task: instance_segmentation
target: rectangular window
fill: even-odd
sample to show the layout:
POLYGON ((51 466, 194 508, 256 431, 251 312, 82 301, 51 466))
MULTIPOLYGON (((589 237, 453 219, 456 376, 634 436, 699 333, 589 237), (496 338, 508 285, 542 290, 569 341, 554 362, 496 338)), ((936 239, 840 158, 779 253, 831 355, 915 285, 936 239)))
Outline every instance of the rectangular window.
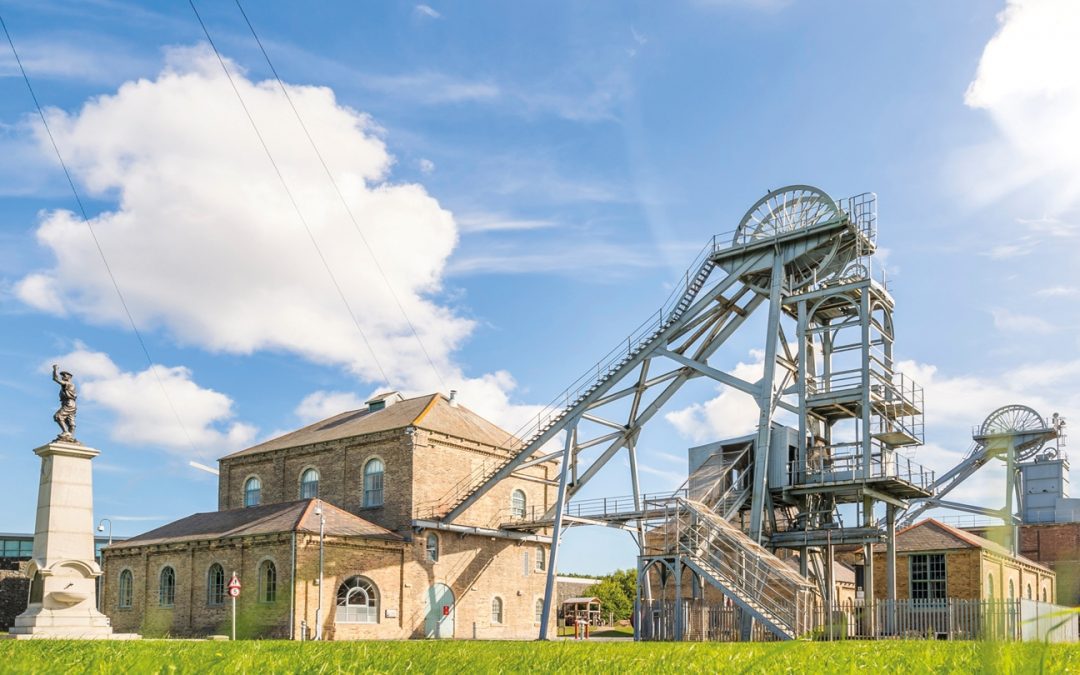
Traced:
POLYGON ((529 576, 530 572, 529 557, 528 551, 522 551, 522 568, 523 576, 529 576))
POLYGON ((946 581, 945 554, 918 554, 910 556, 910 591, 912 599, 933 600, 946 600, 946 581))

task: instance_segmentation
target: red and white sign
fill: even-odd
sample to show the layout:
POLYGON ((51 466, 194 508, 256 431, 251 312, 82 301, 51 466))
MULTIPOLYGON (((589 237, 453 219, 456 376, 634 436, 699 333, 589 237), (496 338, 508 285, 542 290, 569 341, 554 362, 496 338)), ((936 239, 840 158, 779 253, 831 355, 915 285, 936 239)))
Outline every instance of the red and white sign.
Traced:
POLYGON ((236 573, 234 573, 227 587, 229 595, 234 598, 239 596, 241 588, 241 583, 236 573))
POLYGON ((445 604, 442 608, 442 612, 443 616, 449 616, 450 612, 450 606, 445 604))

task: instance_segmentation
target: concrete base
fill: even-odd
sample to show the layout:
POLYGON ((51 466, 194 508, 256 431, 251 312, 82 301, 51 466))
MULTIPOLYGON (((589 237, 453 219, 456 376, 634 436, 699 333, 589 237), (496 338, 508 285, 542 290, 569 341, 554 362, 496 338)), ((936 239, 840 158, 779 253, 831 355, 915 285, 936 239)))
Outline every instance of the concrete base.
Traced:
POLYGON ((109 619, 96 609, 96 578, 102 574, 94 555, 91 460, 99 454, 97 450, 78 443, 55 441, 34 450, 42 458, 33 554, 26 572, 31 576, 28 609, 16 618, 9 632, 15 639, 37 638, 108 638, 113 635, 109 619))
POLYGON ((142 635, 127 633, 110 633, 106 634, 93 634, 89 635, 75 634, 51 634, 45 633, 23 634, 11 634, 0 637, 0 639, 25 640, 70 639, 91 640, 135 640, 142 639, 142 635))
POLYGON ((92 608, 82 609, 76 607, 56 609, 47 609, 39 603, 35 603, 18 616, 9 630, 10 634, 17 637, 65 637, 72 638, 95 637, 107 637, 112 634, 109 618, 92 608))

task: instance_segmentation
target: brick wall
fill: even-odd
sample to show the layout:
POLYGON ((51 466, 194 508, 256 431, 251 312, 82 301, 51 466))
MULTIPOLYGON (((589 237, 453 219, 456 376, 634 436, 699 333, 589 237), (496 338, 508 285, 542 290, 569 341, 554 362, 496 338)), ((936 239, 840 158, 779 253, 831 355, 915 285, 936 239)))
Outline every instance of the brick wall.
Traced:
MULTIPOLYGON (((946 597, 961 599, 987 599, 991 597, 1001 599, 1009 597, 1009 581, 1013 582, 1014 598, 1026 597, 1027 586, 1031 584, 1033 596, 1041 596, 1041 590, 1045 588, 1049 599, 1053 597, 1055 580, 1053 574, 1019 560, 1002 557, 985 550, 972 548, 968 549, 924 552, 930 554, 943 553, 946 557, 946 597), (993 589, 989 586, 992 575, 993 589)), ((910 553, 897 553, 897 599, 910 598, 910 553)), ((875 588, 875 598, 886 598, 885 559, 883 551, 874 554, 875 588)))
MULTIPOLYGON (((418 429, 414 435, 413 472, 414 479, 413 494, 416 505, 421 507, 446 500, 452 488, 471 475, 482 473, 482 469, 504 461, 512 455, 507 451, 464 439, 418 429)), ((511 496, 516 489, 525 492, 527 513, 540 513, 554 502, 557 492, 556 487, 516 477, 510 477, 496 484, 456 519, 457 524, 485 527, 496 527, 509 519, 511 496)), ((543 480, 555 477, 553 463, 546 463, 522 470, 523 474, 543 480)))
MULTIPOLYGON (((429 590, 437 583, 446 584, 453 592, 454 638, 498 639, 503 638, 534 639, 540 627, 535 620, 536 602, 543 598, 546 575, 535 563, 540 545, 469 535, 439 532, 439 561, 428 561, 425 532, 408 542, 328 537, 324 540, 322 600, 325 639, 396 639, 425 637, 429 590), (376 624, 340 623, 335 619, 338 587, 351 576, 364 576, 376 586, 379 599, 379 618, 376 624), (491 609, 494 596, 503 601, 503 623, 493 623, 491 609)), ((103 608, 118 632, 138 632, 148 636, 200 636, 230 632, 230 603, 215 607, 207 603, 207 574, 212 563, 221 563, 228 579, 234 569, 239 572, 244 585, 238 604, 238 634, 254 637, 288 637, 292 548, 289 534, 232 541, 184 543, 165 546, 126 547, 106 554, 103 608), (273 559, 278 571, 278 600, 270 606, 257 600, 257 570, 261 560, 273 559), (172 608, 159 607, 158 580, 162 567, 171 565, 176 573, 176 596, 172 608), (118 607, 118 578, 124 568, 132 571, 134 583, 133 604, 129 610, 118 607)), ((297 582, 291 635, 299 640, 302 622, 308 626, 308 637, 314 635, 319 598, 318 573, 319 543, 316 535, 297 534, 297 582)))
POLYGON ((6 631, 13 625, 15 617, 25 611, 27 607, 30 580, 25 574, 25 562, 19 570, 0 570, 0 630, 6 631))
POLYGON ((202 636, 212 634, 229 634, 231 625, 231 604, 227 597, 222 605, 211 605, 208 596, 208 571, 214 562, 222 565, 227 583, 233 571, 239 573, 243 586, 238 602, 238 636, 287 637, 288 630, 289 587, 291 576, 291 539, 287 534, 267 537, 181 543, 159 546, 136 546, 107 551, 105 555, 102 591, 102 611, 108 615, 116 632, 139 632, 145 636, 202 636), (277 599, 272 603, 260 602, 258 572, 260 563, 267 559, 273 561, 277 574, 277 599), (159 592, 160 575, 165 566, 173 567, 176 579, 175 598, 172 607, 161 607, 159 592), (119 607, 119 577, 124 569, 131 571, 133 579, 132 607, 119 607))
MULTIPOLYGON (((262 484, 261 504, 298 500, 300 475, 308 468, 316 468, 320 473, 319 496, 328 502, 393 531, 408 533, 416 510, 445 500, 455 486, 478 470, 509 458, 510 452, 470 440, 418 429, 411 434, 399 429, 354 438, 268 452, 222 460, 219 481, 219 511, 243 507, 245 481, 252 476, 258 476, 262 484), (373 508, 363 508, 363 467, 375 456, 384 462, 384 505, 373 508)), ((508 519, 512 491, 521 489, 526 495, 527 507, 545 509, 554 502, 556 487, 513 476, 498 483, 455 521, 459 524, 495 528, 508 519)), ((522 473, 543 480, 554 478, 554 463, 550 462, 525 469, 522 473)))
MULTIPOLYGON (((1038 595, 1041 601, 1043 588, 1047 590, 1048 600, 1067 606, 1080 605, 1080 523, 1060 523, 1023 525, 1019 527, 1020 540, 1019 551, 1022 556, 1048 567, 1056 572, 1056 580, 1050 581, 1039 577, 1038 595)), ((967 528, 973 533, 1000 541, 1006 536, 1001 527, 993 528, 967 528)), ((1023 580, 1023 597, 1026 597, 1027 580, 1023 580)))

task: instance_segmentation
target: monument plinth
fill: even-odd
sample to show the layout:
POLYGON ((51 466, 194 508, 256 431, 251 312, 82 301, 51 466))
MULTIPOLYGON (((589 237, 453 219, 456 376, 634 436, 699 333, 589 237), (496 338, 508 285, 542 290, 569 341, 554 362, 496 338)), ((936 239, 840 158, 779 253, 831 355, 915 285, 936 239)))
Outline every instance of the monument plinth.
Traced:
POLYGON ((31 581, 28 609, 16 618, 9 632, 15 638, 53 637, 76 638, 113 638, 108 618, 96 608, 96 579, 102 574, 94 551, 93 506, 91 461, 99 451, 76 442, 58 439, 33 451, 42 459, 32 559, 26 569, 31 581))

